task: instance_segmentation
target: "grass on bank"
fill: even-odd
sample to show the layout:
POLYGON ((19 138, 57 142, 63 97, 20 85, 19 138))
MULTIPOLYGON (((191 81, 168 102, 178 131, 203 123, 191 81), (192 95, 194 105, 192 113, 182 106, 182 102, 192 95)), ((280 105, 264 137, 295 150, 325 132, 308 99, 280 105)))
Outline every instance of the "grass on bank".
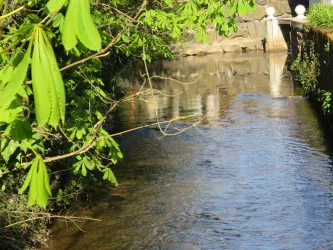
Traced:
POLYGON ((333 5, 329 4, 323 4, 319 3, 314 5, 310 8, 307 16, 311 24, 315 26, 324 28, 329 29, 333 28, 333 5))

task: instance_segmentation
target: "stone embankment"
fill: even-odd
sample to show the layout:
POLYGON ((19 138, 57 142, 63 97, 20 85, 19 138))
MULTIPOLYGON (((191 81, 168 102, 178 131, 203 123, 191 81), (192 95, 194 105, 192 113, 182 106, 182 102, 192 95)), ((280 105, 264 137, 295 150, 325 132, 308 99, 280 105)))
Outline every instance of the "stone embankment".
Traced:
POLYGON ((313 27, 305 22, 298 21, 294 21, 291 25, 292 29, 292 41, 291 45, 292 49, 292 60, 296 59, 299 56, 303 57, 305 55, 310 53, 310 48, 313 48, 313 56, 316 56, 319 63, 318 71, 318 82, 317 87, 322 90, 329 91, 333 92, 333 35, 332 31, 328 31, 327 29, 313 27))
POLYGON ((321 115, 326 118, 326 120, 333 130, 333 48, 333 34, 332 30, 314 27, 306 22, 295 21, 291 23, 292 31, 291 37, 292 59, 294 62, 293 66, 297 69, 299 62, 306 63, 307 67, 299 72, 294 72, 296 79, 299 78, 304 79, 305 84, 311 84, 311 90, 309 93, 309 98, 321 115), (311 65, 315 63, 315 68, 311 65), (315 77, 314 82, 312 77, 315 77))
POLYGON ((231 33, 229 38, 220 36, 214 31, 213 27, 209 28, 208 31, 210 38, 209 43, 196 43, 194 36, 191 32, 186 33, 185 41, 181 43, 173 44, 171 48, 174 54, 187 56, 188 55, 196 55, 216 53, 241 52, 257 50, 263 50, 263 41, 266 37, 266 11, 267 7, 275 7, 275 17, 291 17, 294 7, 293 0, 256 0, 257 7, 255 13, 250 13, 245 16, 237 17, 237 23, 238 31, 235 33, 231 33))

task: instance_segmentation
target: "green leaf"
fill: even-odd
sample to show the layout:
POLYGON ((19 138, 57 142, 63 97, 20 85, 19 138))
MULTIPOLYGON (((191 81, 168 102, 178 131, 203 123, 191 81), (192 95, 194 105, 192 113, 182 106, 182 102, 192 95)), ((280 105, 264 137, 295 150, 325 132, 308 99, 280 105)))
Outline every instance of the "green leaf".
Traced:
POLYGON ((64 14, 58 13, 53 20, 53 27, 59 27, 60 32, 62 33, 63 30, 64 20, 65 19, 63 15, 64 14))
POLYGON ((32 178, 33 168, 34 167, 30 167, 30 169, 24 182, 22 186, 19 191, 19 194, 22 194, 28 187, 30 183, 32 178))
POLYGON ((61 9, 64 4, 66 0, 50 0, 46 5, 46 7, 49 13, 52 13, 60 9, 61 9))
POLYGON ((8 145, 4 150, 2 150, 1 154, 6 163, 8 163, 9 160, 11 156, 19 146, 20 143, 16 141, 12 140, 11 140, 8 145))
POLYGON ((121 34, 123 35, 121 36, 123 41, 126 43, 129 43, 130 41, 129 37, 124 33, 125 34, 121 34))
POLYGON ((0 123, 8 123, 8 124, 13 122, 19 114, 23 112, 23 108, 21 107, 16 107, 18 108, 4 110, 0 110, 0 123))
POLYGON ((84 176, 88 175, 87 174, 87 168, 91 170, 93 170, 95 166, 91 160, 87 157, 85 155, 82 159, 79 157, 76 158, 79 160, 79 161, 74 164, 73 167, 75 167, 75 168, 74 172, 77 173, 81 168, 81 174, 84 176))
POLYGON ((35 158, 31 167, 32 174, 29 186, 28 201, 28 206, 31 206, 35 204, 38 194, 37 184, 37 180, 38 160, 35 158))
POLYGON ((31 41, 26 52, 23 58, 16 68, 15 68, 11 78, 8 84, 6 84, 2 92, 0 92, 0 98, 1 102, 0 104, 0 108, 4 109, 8 107, 15 97, 15 96, 19 91, 20 87, 21 88, 26 76, 29 64, 30 64, 30 60, 31 48, 32 44, 31 41))
POLYGON ((49 195, 48 191, 46 189, 45 180, 47 179, 48 181, 47 173, 47 169, 46 171, 45 165, 42 159, 38 159, 38 164, 37 183, 37 196, 36 203, 45 209, 49 195))
POLYGON ((114 174, 110 168, 106 168, 102 171, 104 172, 103 179, 103 180, 107 180, 109 181, 116 186, 118 186, 118 183, 114 175, 114 174))
POLYGON ((32 79, 34 94, 35 105, 37 120, 39 127, 48 124, 56 127, 61 119, 64 123, 65 115, 65 106, 66 106, 64 85, 61 74, 56 61, 53 50, 46 35, 41 27, 37 27, 36 32, 32 62, 32 79))
POLYGON ((4 135, 6 135, 10 136, 16 141, 20 141, 26 139, 30 139, 32 136, 32 129, 29 120, 26 118, 20 117, 16 117, 16 119, 10 124, 9 124, 4 133, 4 135))
POLYGON ((28 206, 32 206, 36 203, 45 209, 47 204, 48 199, 51 195, 51 192, 49 184, 49 179, 46 167, 44 162, 42 158, 38 155, 33 161, 27 176, 24 183, 19 191, 19 194, 22 194, 27 188, 29 185, 28 202, 28 206))
POLYGON ((9 82, 13 74, 13 70, 14 71, 12 66, 6 66, 8 67, 4 67, 0 72, 0 81, 4 84, 9 82))
POLYGON ((83 176, 86 176, 87 174, 87 170, 85 165, 82 165, 81 172, 83 176))
POLYGON ((245 3, 243 2, 248 0, 239 0, 238 3, 237 9, 240 16, 242 16, 246 15, 247 11, 247 7, 245 3))
POLYGON ((76 20, 75 19, 77 14, 76 12, 78 7, 77 4, 77 0, 70 0, 67 10, 63 26, 62 35, 62 41, 65 48, 68 51, 72 49, 76 46, 77 42, 75 31, 75 24, 76 20))
POLYGON ((99 33, 92 19, 90 12, 90 1, 88 0, 70 0, 73 1, 78 1, 77 6, 78 9, 74 20, 75 24, 75 32, 78 38, 84 46, 91 50, 95 51, 99 51, 101 48, 101 38, 99 33))
POLYGON ((4 137, 2 139, 1 137, 0 152, 1 152, 7 147, 10 141, 8 138, 4 137))
POLYGON ((82 44, 86 47, 91 50, 98 51, 101 49, 101 38, 99 33, 93 21, 92 17, 90 13, 90 0, 70 0, 65 19, 64 23, 62 41, 64 46, 67 51, 72 49, 77 45, 77 37, 82 44))

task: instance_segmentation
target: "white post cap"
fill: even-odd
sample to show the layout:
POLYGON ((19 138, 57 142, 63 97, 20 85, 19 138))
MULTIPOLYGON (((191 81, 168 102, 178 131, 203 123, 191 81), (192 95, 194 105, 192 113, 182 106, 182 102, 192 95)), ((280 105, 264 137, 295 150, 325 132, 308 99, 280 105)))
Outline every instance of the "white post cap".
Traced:
POLYGON ((304 15, 304 14, 306 10, 304 6, 302 5, 297 5, 295 9, 295 11, 297 15, 296 19, 297 18, 301 19, 306 18, 304 15))
POLYGON ((275 9, 273 7, 269 7, 267 8, 266 9, 267 19, 270 20, 276 19, 276 17, 274 17, 275 9))

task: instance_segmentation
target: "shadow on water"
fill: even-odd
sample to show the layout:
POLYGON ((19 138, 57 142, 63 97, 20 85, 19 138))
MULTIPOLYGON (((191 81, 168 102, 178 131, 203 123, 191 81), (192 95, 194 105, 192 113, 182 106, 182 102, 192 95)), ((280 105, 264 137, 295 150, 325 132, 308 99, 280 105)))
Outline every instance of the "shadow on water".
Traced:
MULTIPOLYGON (((164 93, 158 96, 158 111, 162 120, 195 113, 199 116, 189 120, 176 122, 170 127, 175 131, 190 125, 198 119, 205 118, 199 131, 194 129, 174 137, 162 137, 158 129, 148 128, 117 137, 126 158, 114 170, 120 184, 118 188, 114 189, 92 208, 82 210, 81 214, 101 218, 103 222, 86 222, 80 225, 86 232, 81 232, 73 225, 56 224, 53 228, 52 238, 48 243, 51 249, 251 249, 333 249, 333 184, 331 142, 325 135, 322 125, 308 101, 301 97, 293 97, 294 89, 289 73, 285 69, 286 54, 263 54, 249 53, 180 58, 175 61, 161 61, 150 66, 151 74, 193 83, 183 84, 170 80, 154 79, 154 88, 164 93), (181 95, 176 95, 185 89, 181 95)), ((147 94, 145 102, 137 99, 123 104, 118 115, 116 129, 122 130, 156 121, 156 111, 147 94)), ((140 80, 123 80, 130 93, 140 89, 140 80)))

